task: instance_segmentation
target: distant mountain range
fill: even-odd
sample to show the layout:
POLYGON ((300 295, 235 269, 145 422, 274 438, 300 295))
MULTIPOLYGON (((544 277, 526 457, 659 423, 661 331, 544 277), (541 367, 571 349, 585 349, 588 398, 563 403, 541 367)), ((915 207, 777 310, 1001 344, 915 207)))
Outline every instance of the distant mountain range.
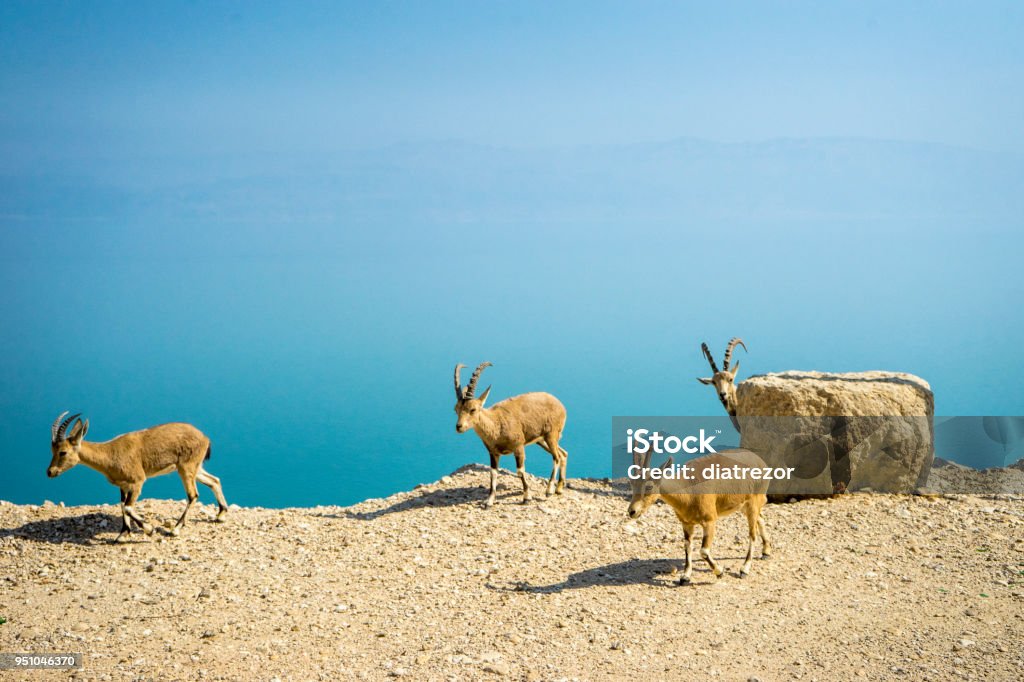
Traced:
POLYGON ((684 139, 660 144, 540 149, 506 149, 455 142, 399 145, 376 149, 329 153, 198 159, 155 159, 69 164, 63 171, 29 175, 0 171, 0 219, 6 223, 57 218, 100 219, 125 216, 230 220, 374 221, 402 217, 444 221, 501 220, 581 221, 706 219, 812 221, 826 219, 1018 220, 1024 212, 1024 195, 1019 191, 1024 174, 1024 157, 923 143, 849 139, 782 139, 757 143, 729 144, 684 139))

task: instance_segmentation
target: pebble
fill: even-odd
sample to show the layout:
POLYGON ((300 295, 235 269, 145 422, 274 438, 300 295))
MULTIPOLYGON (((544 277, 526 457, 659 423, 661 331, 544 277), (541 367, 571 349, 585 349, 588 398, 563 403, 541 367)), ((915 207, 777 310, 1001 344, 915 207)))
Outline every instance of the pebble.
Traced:
POLYGON ((975 642, 969 639, 961 639, 953 645, 953 651, 960 651, 974 646, 975 642))
POLYGON ((510 674, 510 669, 507 664, 500 662, 496 662, 494 663, 490 663, 483 666, 483 671, 495 674, 501 676, 506 676, 510 674))

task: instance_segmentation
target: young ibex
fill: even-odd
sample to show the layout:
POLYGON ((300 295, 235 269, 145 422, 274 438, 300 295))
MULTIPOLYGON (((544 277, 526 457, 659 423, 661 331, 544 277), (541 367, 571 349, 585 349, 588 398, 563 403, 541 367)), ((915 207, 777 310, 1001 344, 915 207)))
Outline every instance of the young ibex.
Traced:
POLYGON ((131 531, 133 522, 149 536, 154 530, 133 507, 147 478, 161 475, 177 470, 183 482, 187 496, 186 508, 171 533, 177 536, 184 525, 189 508, 198 497, 196 480, 207 486, 214 492, 219 508, 217 520, 221 521, 228 510, 219 479, 203 469, 202 462, 210 458, 211 451, 210 440, 194 426, 182 423, 169 423, 122 435, 106 442, 96 443, 84 441, 90 421, 80 419, 78 414, 65 418, 68 412, 64 412, 53 423, 51 429, 52 460, 46 474, 53 479, 79 463, 101 472, 109 482, 120 488, 123 526, 115 541, 122 541, 131 531), (70 433, 66 435, 68 426, 77 419, 70 433))
POLYGON ((713 375, 708 378, 698 378, 697 380, 705 385, 713 385, 720 399, 728 414, 735 419, 737 415, 737 400, 735 378, 740 365, 739 361, 730 371, 730 365, 734 349, 738 344, 747 350, 743 341, 738 338, 732 338, 728 344, 724 356, 722 370, 719 370, 708 347, 707 343, 702 343, 702 350, 710 365, 713 375))
MULTIPOLYGON (((663 476, 652 476, 650 467, 651 453, 641 454, 634 453, 634 464, 640 466, 640 476, 631 479, 632 495, 627 514, 632 519, 639 518, 659 497, 671 507, 684 528, 685 558, 684 571, 679 581, 680 586, 690 583, 692 569, 691 546, 696 524, 703 528, 701 556, 709 565, 715 577, 720 577, 724 571, 711 555, 710 548, 714 538, 716 521, 742 508, 745 512, 748 524, 748 546, 745 560, 740 570, 740 578, 749 575, 755 541, 759 535, 762 541, 762 558, 770 557, 771 546, 761 514, 762 507, 766 504, 767 481, 748 479, 721 481, 708 479, 705 470, 715 466, 751 470, 765 467, 764 460, 748 450, 729 450, 687 461, 687 465, 693 468, 693 481, 667 479, 663 476), (698 492, 716 490, 725 492, 698 492)), ((671 457, 661 466, 661 470, 672 470, 673 462, 671 457)))
POLYGON ((456 398, 455 411, 457 415, 456 432, 461 433, 473 428, 489 452, 491 465, 490 492, 485 507, 494 505, 497 487, 497 472, 500 455, 514 453, 518 473, 523 485, 523 503, 528 502, 530 495, 525 469, 525 446, 536 443, 552 455, 553 467, 545 494, 562 493, 565 485, 568 452, 558 445, 566 420, 566 410, 560 401, 548 393, 534 392, 508 398, 489 408, 483 407, 492 387, 487 388, 479 399, 474 397, 477 383, 481 372, 492 363, 484 362, 477 367, 465 389, 461 388, 460 371, 465 365, 456 364, 454 376, 456 398), (560 479, 556 486, 555 481, 560 472, 560 479))

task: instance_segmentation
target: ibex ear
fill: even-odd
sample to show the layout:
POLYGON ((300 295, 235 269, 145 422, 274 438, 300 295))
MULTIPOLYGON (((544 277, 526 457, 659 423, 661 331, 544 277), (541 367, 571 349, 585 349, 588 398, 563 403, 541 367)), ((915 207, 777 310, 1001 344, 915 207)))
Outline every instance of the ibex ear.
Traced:
POLYGON ((711 378, 697 378, 697 380, 701 383, 705 385, 711 385, 713 382, 711 378))
POLYGON ((735 365, 732 369, 731 371, 731 375, 734 379, 740 367, 740 363, 738 360, 735 365))
POLYGON ((671 456, 661 465, 660 469, 667 469, 671 468, 674 462, 674 460, 672 456, 671 456))
POLYGON ((76 422, 68 438, 68 439, 76 448, 82 441, 89 428, 89 423, 87 418, 84 422, 80 419, 76 421, 76 422))
POLYGON ((481 407, 483 407, 488 397, 489 393, 491 389, 491 386, 488 386, 479 399, 480 401, 481 407))

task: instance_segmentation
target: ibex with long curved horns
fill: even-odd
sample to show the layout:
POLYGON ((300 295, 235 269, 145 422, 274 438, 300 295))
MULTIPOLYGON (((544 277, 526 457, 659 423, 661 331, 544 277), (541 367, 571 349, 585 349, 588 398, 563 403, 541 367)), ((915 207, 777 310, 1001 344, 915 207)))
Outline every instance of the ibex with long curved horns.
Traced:
POLYGON ((719 370, 706 342, 701 344, 701 348, 711 367, 713 374, 710 378, 698 378, 697 380, 705 385, 713 385, 720 399, 728 414, 735 419, 737 415, 737 400, 735 378, 739 368, 739 362, 730 370, 733 351, 737 345, 747 349, 742 339, 733 337, 727 345, 723 360, 723 368, 719 370))
POLYGON ((133 523, 149 536, 154 528, 133 509, 146 479, 177 470, 183 482, 187 496, 186 508, 171 532, 176 536, 184 525, 189 508, 198 497, 196 482, 203 483, 213 491, 219 506, 217 520, 221 521, 228 510, 219 479, 203 469, 202 463, 211 456, 210 440, 194 426, 182 423, 169 423, 121 435, 109 441, 97 443, 83 441, 89 427, 89 421, 80 419, 80 414, 70 415, 65 411, 54 422, 51 428, 51 443, 52 459, 46 474, 53 479, 79 463, 98 471, 121 490, 122 529, 116 540, 121 541, 132 529, 133 523), (75 422, 69 434, 66 429, 75 422))
POLYGON ((498 462, 502 454, 514 454, 518 473, 523 485, 523 503, 529 501, 530 493, 525 471, 525 446, 537 443, 553 457, 553 467, 546 491, 547 495, 562 493, 565 485, 568 453, 558 444, 566 422, 566 410, 560 401, 552 395, 544 392, 532 392, 505 399, 490 408, 483 407, 492 387, 487 388, 479 399, 474 396, 481 372, 492 363, 484 362, 477 367, 465 389, 461 387, 460 372, 464 365, 456 365, 454 375, 457 420, 456 431, 461 434, 472 428, 483 442, 489 453, 491 466, 490 493, 484 506, 491 507, 496 498, 498 462))

